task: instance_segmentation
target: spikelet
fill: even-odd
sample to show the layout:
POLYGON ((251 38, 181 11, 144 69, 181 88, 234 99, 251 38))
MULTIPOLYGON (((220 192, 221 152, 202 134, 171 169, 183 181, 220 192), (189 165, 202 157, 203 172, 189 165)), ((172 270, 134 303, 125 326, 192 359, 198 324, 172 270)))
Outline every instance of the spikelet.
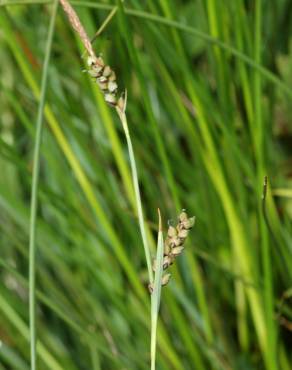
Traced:
MULTIPOLYGON (((190 219, 185 211, 183 209, 178 218, 178 223, 175 227, 170 225, 167 232, 167 236, 164 245, 163 269, 165 270, 174 263, 175 259, 183 252, 184 248, 184 244, 190 230, 194 225, 195 221, 195 217, 190 217, 190 219)), ((167 273, 162 276, 162 286, 167 285, 170 279, 171 274, 167 273)), ((156 267, 156 260, 154 258, 152 268, 155 273, 156 267)), ((150 293, 152 293, 153 289, 152 285, 150 283, 149 288, 150 293)))
POLYGON ((88 53, 88 57, 87 62, 89 68, 88 72, 90 75, 98 85, 104 96, 105 101, 111 106, 115 107, 119 113, 124 113, 126 104, 123 96, 117 97, 118 86, 116 80, 116 76, 114 72, 109 66, 105 64, 101 56, 96 57, 89 38, 77 14, 70 4, 67 0, 59 0, 69 21, 73 28, 79 35, 82 42, 88 53))
POLYGON ((178 218, 178 223, 176 227, 172 226, 169 226, 164 246, 164 259, 163 268, 166 269, 174 262, 175 258, 183 252, 184 248, 183 244, 189 233, 189 231, 193 226, 195 222, 195 217, 188 217, 188 216, 184 209, 180 214, 178 218))
POLYGON ((115 73, 111 68, 111 67, 105 64, 101 56, 98 57, 94 56, 88 56, 87 63, 89 68, 88 72, 93 79, 97 84, 104 95, 104 99, 109 105, 117 108, 122 112, 125 107, 125 102, 122 96, 118 97, 118 85, 116 81, 116 77, 115 73))

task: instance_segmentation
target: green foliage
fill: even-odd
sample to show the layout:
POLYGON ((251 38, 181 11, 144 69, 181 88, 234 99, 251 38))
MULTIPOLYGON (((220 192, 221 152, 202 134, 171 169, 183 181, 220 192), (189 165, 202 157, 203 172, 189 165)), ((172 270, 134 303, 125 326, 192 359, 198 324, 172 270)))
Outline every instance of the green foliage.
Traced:
MULTIPOLYGON (((196 217, 196 224, 186 241, 185 250, 171 269, 172 279, 162 291, 157 332, 157 370, 256 369, 291 370, 291 307, 292 263, 292 244, 291 199, 278 196, 291 194, 291 64, 291 1, 272 2, 235 0, 227 2, 207 1, 126 1, 126 9, 119 2, 117 11, 95 41, 94 48, 115 71, 120 88, 128 89, 127 116, 136 161, 147 233, 154 258, 157 236, 157 207, 161 210, 164 227, 183 208, 196 217), (265 218, 262 211, 262 187, 264 174, 269 178, 265 218)), ((86 65, 82 45, 59 6, 57 15, 49 66, 38 192, 39 205, 36 223, 36 262, 38 369, 150 369, 150 303, 147 268, 137 214, 126 141, 122 125, 115 111, 105 104, 102 95, 88 74, 82 72, 86 65)), ((3 1, 0 6, 0 113, 0 263, 1 267, 0 306, 0 369, 30 369, 28 291, 29 231, 30 201, 37 114, 40 104, 41 78, 49 24, 53 15, 51 2, 38 0, 22 1, 3 1)), ((71 1, 88 33, 92 37, 116 4, 71 1)))

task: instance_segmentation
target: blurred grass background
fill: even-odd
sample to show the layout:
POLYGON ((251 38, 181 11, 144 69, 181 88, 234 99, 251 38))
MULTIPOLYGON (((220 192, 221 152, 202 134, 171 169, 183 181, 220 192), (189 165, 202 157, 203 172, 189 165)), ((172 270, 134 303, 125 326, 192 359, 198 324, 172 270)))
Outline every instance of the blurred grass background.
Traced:
MULTIPOLYGON (((120 87, 128 90, 128 119, 137 162, 145 216, 153 239, 153 255, 157 229, 157 206, 161 209, 165 226, 184 207, 197 221, 177 266, 172 268, 173 278, 162 292, 161 321, 158 328, 158 369, 196 370, 219 369, 292 369, 291 299, 292 263, 292 182, 291 178, 292 118, 292 4, 290 0, 272 1, 207 1, 127 0, 96 40, 94 47, 115 70, 120 87), (265 174, 269 179, 265 218, 262 207, 262 187, 265 174)), ((147 271, 137 219, 126 144, 121 125, 114 111, 106 106, 98 89, 83 71, 82 46, 59 6, 54 33, 45 111, 45 128, 43 133, 37 228, 37 307, 38 361, 39 369, 149 369, 150 305, 147 289, 147 271)), ((47 0, 1 1, 0 8, 0 171, 0 243, 1 248, 0 321, 0 369, 29 369, 28 292, 28 238, 33 149, 43 61, 52 5, 47 0)), ((93 36, 115 4, 104 1, 71 1, 89 35, 93 36)))

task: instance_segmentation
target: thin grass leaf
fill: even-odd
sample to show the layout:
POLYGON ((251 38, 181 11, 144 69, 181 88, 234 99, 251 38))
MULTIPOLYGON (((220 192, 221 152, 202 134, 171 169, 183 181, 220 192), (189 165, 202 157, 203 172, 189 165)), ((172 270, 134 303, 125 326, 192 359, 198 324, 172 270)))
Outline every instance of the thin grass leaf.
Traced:
POLYGON ((159 310, 160 306, 161 290, 162 283, 163 263, 163 253, 164 245, 162 228, 162 224, 160 211, 158 208, 159 222, 159 228, 157 245, 156 264, 155 275, 154 280, 153 291, 151 295, 151 370, 155 370, 156 366, 156 358, 157 336, 157 326, 159 310))
MULTIPOLYGON (((30 334, 29 329, 25 323, 15 310, 15 308, 10 305, 2 294, 0 294, 0 310, 5 317, 12 323, 20 334, 20 335, 24 337, 27 342, 31 341, 30 340, 30 334)), ((51 353, 43 343, 38 342, 36 350, 40 357, 43 361, 50 369, 59 370, 64 370, 64 369, 55 357, 51 353)))
POLYGON ((29 307, 30 329, 31 368, 32 370, 36 370, 36 335, 36 290, 35 286, 36 276, 36 269, 35 265, 36 253, 36 221, 37 217, 38 195, 40 160, 40 151, 43 126, 43 117, 45 102, 48 73, 49 63, 51 52, 52 41, 54 32, 56 15, 58 6, 58 0, 54 2, 52 13, 48 34, 42 77, 40 97, 36 127, 36 134, 34 151, 33 164, 32 186, 31 191, 31 204, 29 242, 29 307))
POLYGON ((277 197, 281 197, 292 198, 292 189, 278 188, 274 188, 276 189, 272 189, 272 194, 277 197))

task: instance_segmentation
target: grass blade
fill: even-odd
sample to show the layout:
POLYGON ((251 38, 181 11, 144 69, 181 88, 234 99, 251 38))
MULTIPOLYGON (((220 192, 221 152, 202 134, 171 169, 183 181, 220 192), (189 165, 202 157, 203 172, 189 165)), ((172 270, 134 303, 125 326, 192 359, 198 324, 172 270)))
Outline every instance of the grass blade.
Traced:
MULTIPOLYGON (((15 308, 10 305, 2 294, 0 294, 0 310, 4 317, 5 316, 8 321, 14 326, 22 337, 28 342, 30 337, 29 329, 26 324, 23 320, 15 310, 15 308)), ((47 366, 48 368, 56 370, 64 370, 63 367, 51 353, 43 343, 39 342, 36 349, 40 357, 47 366)))
POLYGON ((151 297, 151 370, 155 370, 156 366, 156 354, 157 332, 157 326, 159 309, 160 305, 161 289, 162 282, 163 264, 163 251, 164 245, 163 240, 162 225, 160 211, 158 208, 159 222, 159 228, 157 245, 156 264, 156 268, 154 282, 153 291, 151 297))
POLYGON ((36 129, 36 134, 34 151, 31 196, 30 230, 29 235, 29 311, 30 333, 31 368, 33 370, 37 369, 36 360, 36 295, 35 283, 36 273, 35 263, 36 255, 36 230, 37 208, 38 185, 39 181, 40 157, 40 150, 43 125, 43 117, 45 101, 49 63, 51 52, 52 41, 54 32, 56 15, 57 13, 58 1, 56 0, 53 6, 53 10, 50 23, 47 42, 42 77, 40 99, 37 118, 36 129))

